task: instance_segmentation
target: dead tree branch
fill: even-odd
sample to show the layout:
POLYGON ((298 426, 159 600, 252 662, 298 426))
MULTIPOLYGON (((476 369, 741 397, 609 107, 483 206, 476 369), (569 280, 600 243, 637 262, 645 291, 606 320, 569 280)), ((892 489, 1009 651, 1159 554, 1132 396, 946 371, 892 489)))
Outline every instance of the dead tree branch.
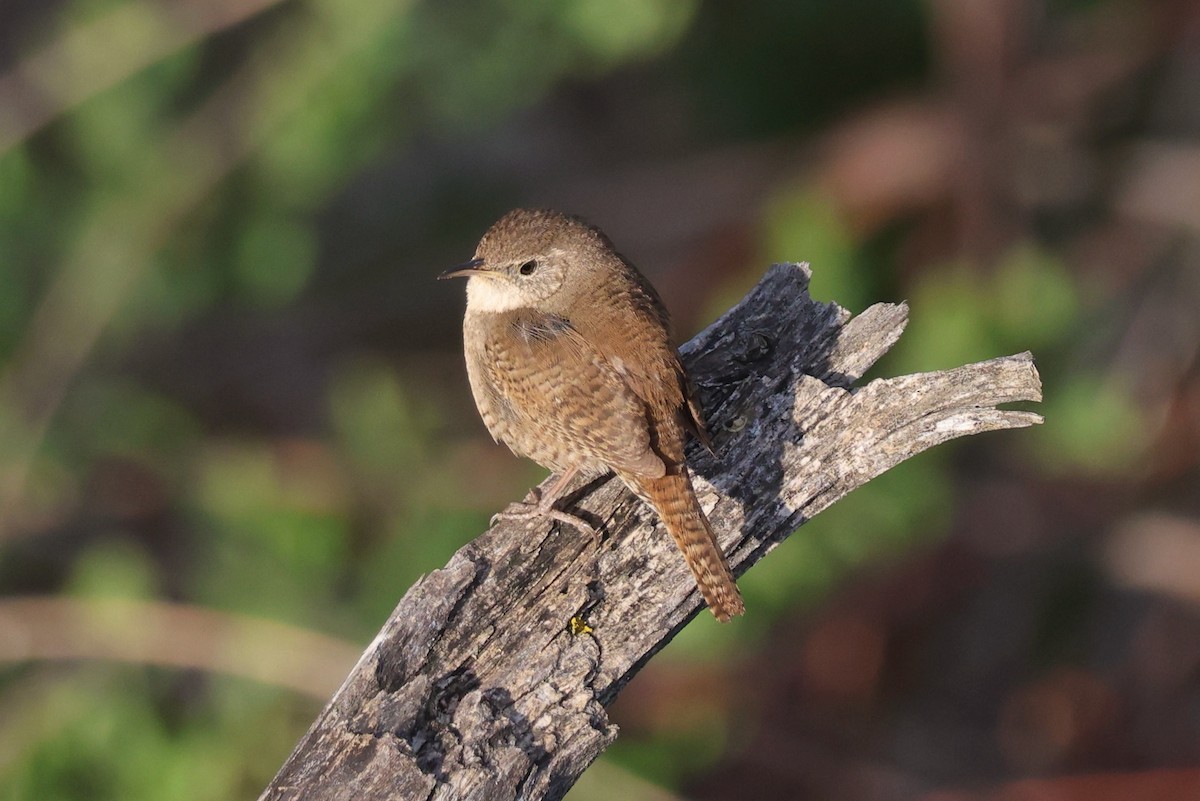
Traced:
MULTIPOLYGON (((607 533, 599 551, 588 537, 537 520, 500 523, 460 549, 447 565, 420 580, 409 590, 352 672, 263 794, 261 799, 560 799, 583 771, 617 735, 605 711, 627 681, 697 613, 701 602, 688 569, 654 516, 610 477, 585 486, 568 502, 607 533)), ((906 306, 879 304, 854 317, 836 305, 815 303, 807 293, 809 271, 804 265, 776 265, 740 304, 683 348, 716 441, 716 458, 697 448, 688 453, 700 497, 736 573, 740 575, 805 521, 871 478, 931 446, 965 435, 1040 423, 1036 413, 997 409, 998 404, 1040 400, 1040 380, 1028 353, 937 372, 852 384, 898 340, 906 321, 906 306)))

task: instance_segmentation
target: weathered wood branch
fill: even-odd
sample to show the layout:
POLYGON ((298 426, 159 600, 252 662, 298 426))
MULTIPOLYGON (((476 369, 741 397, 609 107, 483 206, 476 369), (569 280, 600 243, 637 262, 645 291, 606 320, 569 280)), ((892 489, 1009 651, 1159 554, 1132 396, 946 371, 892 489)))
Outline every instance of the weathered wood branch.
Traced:
MULTIPOLYGON (((410 589, 352 672, 263 794, 262 799, 558 799, 617 734, 605 710, 628 680, 698 612, 701 602, 689 571, 652 513, 609 477, 581 489, 568 502, 607 534, 599 550, 589 537, 539 521, 502 522, 459 550, 446 566, 423 578, 410 589)), ((1040 380, 1028 353, 948 370, 852 385, 899 338, 906 321, 907 307, 880 303, 853 318, 837 305, 815 303, 807 293, 809 271, 805 265, 776 265, 741 303, 682 349, 716 439, 716 457, 696 448, 689 453, 698 493, 736 573, 742 573, 805 521, 863 483, 916 453, 955 437, 1040 423, 1038 414, 995 408, 1000 403, 1040 400, 1040 380)))

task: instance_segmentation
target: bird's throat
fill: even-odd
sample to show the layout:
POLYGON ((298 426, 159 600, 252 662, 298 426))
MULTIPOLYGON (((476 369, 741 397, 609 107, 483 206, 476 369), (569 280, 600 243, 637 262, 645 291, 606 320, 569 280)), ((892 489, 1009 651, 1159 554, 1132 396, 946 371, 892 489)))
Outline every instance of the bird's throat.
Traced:
POLYGON ((529 299, 509 282, 501 279, 479 276, 475 276, 469 279, 467 289, 467 311, 473 313, 501 313, 529 306, 529 299))

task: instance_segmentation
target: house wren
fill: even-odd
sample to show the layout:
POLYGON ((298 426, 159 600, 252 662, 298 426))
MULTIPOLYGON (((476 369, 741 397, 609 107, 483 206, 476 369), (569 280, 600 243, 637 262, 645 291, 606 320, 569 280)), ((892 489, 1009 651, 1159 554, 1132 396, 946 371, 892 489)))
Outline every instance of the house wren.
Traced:
POLYGON ((602 232, 579 219, 553 211, 517 209, 500 218, 483 236, 471 261, 439 277, 468 276, 464 337, 467 369, 475 401, 489 433, 515 452, 561 474, 546 496, 536 496, 522 516, 545 515, 591 532, 590 525, 552 506, 575 474, 596 476, 611 470, 659 515, 684 556, 711 611, 722 622, 745 611, 742 598, 692 486, 683 453, 687 431, 707 442, 703 421, 677 353, 671 343, 667 311, 650 283, 620 254, 602 232))

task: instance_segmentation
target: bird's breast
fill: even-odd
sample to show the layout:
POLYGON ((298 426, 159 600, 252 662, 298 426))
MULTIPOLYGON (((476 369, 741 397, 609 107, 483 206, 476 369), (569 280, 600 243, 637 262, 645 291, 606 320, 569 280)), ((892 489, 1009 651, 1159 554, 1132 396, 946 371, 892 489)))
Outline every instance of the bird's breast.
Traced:
POLYGON ((571 440, 561 436, 561 418, 578 416, 577 403, 581 388, 574 385, 566 365, 557 360, 545 358, 545 351, 535 346, 539 337, 549 335, 554 326, 562 322, 527 313, 493 313, 469 309, 463 323, 467 368, 473 396, 482 419, 494 439, 505 444, 517 455, 529 458, 552 470, 578 468, 587 474, 604 472, 606 468, 592 459, 571 440))

